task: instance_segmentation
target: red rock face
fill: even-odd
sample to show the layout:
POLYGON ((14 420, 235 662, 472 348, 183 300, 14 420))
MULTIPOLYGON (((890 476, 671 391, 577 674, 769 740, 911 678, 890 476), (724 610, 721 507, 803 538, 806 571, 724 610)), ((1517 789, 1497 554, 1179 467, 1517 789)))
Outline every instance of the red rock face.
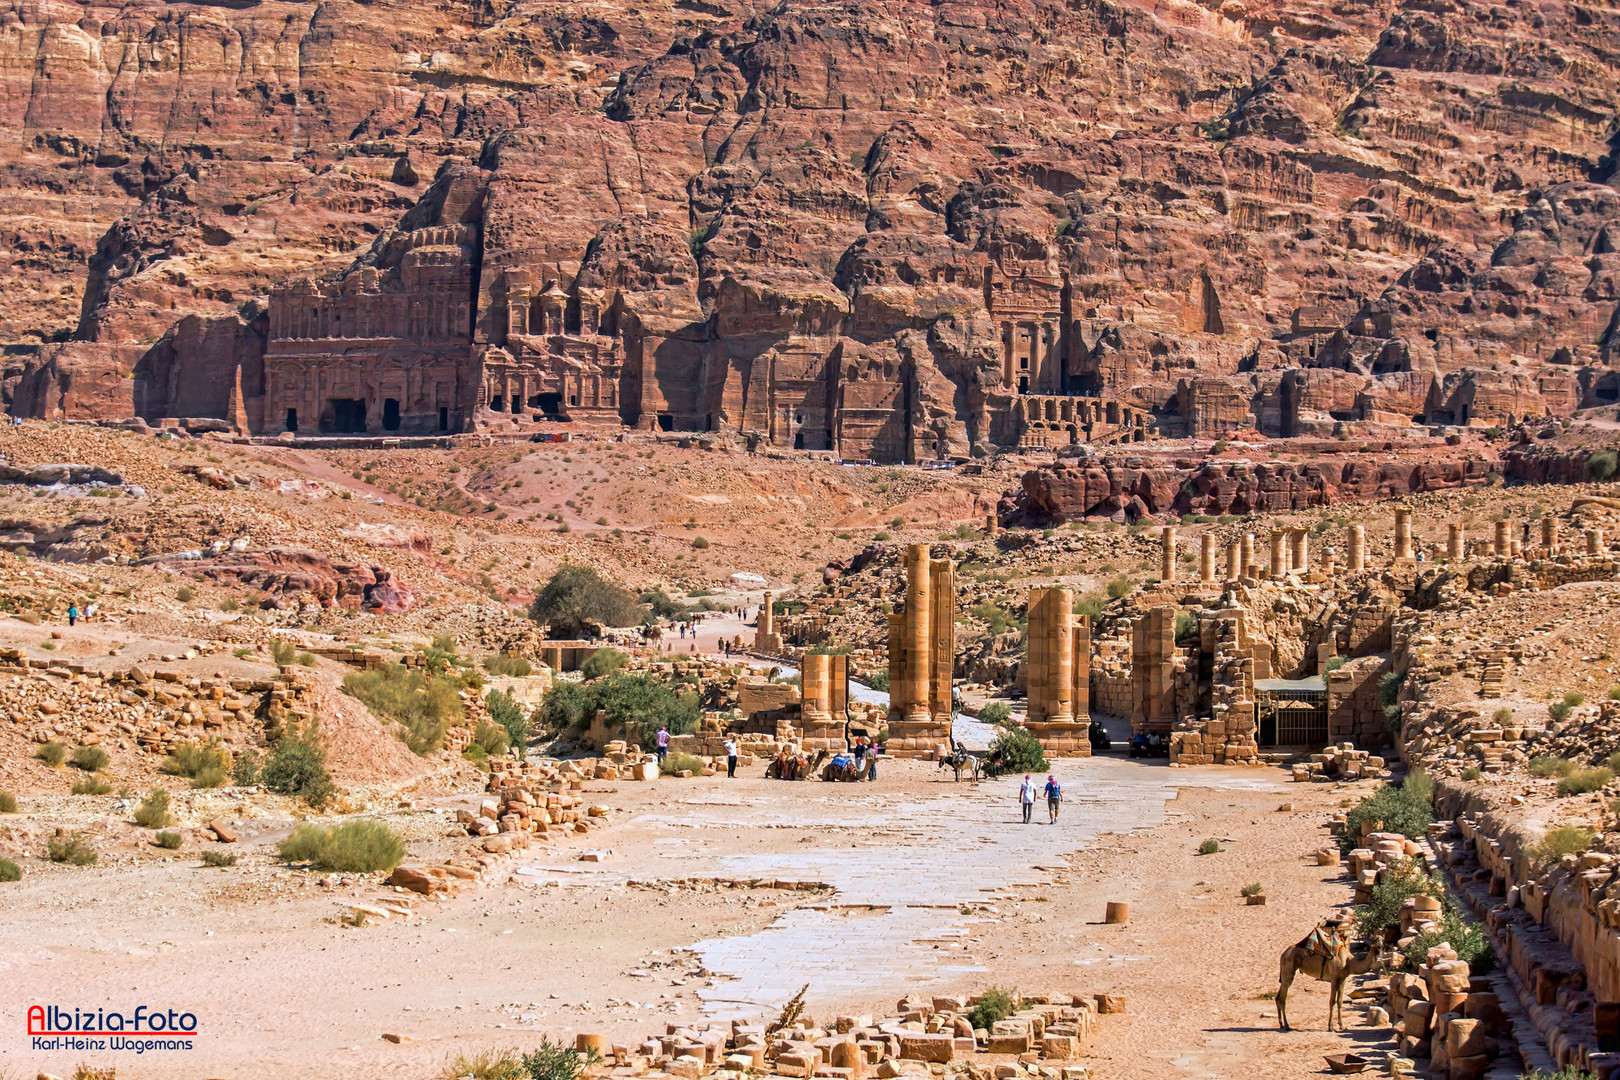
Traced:
POLYGON ((1620 302, 1620 197, 1610 180, 1608 130, 1616 108, 1620 14, 1571 5, 1257 3, 1246 5, 856 3, 465 9, 333 1, 314 11, 274 2, 224 7, 16 6, 0 180, 22 209, 4 226, 0 329, 14 344, 72 335, 13 363, 4 384, 14 410, 34 415, 207 414, 256 430, 419 432, 508 425, 537 417, 739 433, 766 443, 904 461, 1012 446, 1136 440, 1142 421, 1171 436, 1252 428, 1275 436, 1509 422, 1620 400, 1608 339, 1620 302), (1053 399, 1096 394, 1097 417, 1053 399))
POLYGON ((216 581, 238 583, 264 592, 264 605, 280 609, 293 607, 309 597, 323 607, 337 606, 380 613, 399 613, 409 610, 415 603, 414 593, 388 569, 331 562, 326 556, 306 549, 275 548, 257 551, 229 552, 201 559, 161 558, 150 560, 170 570, 216 581))

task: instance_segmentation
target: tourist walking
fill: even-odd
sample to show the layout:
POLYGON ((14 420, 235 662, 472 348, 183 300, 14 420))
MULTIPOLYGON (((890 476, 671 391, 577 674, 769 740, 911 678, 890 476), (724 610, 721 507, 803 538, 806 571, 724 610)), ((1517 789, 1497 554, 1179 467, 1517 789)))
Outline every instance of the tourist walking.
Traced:
POLYGON ((856 776, 858 780, 864 777, 866 748, 864 737, 857 735, 853 749, 856 776))
POLYGON ((67 614, 70 628, 75 625, 79 615, 79 610, 75 603, 69 607, 67 614))
POLYGON ((669 737, 667 726, 661 726, 656 737, 656 755, 659 763, 662 764, 667 753, 669 737))
POLYGON ((1026 774, 1019 792, 1019 798, 1022 808, 1023 821, 1026 825, 1031 822, 1036 790, 1031 775, 1026 774))
POLYGON ((734 778, 738 759, 738 747, 734 737, 728 737, 724 744, 727 757, 728 778, 734 778))
POLYGON ((84 618, 87 623, 93 620, 97 612, 97 603, 92 602, 85 607, 84 618))
POLYGON ((867 776, 866 778, 868 782, 875 782, 877 778, 877 761, 879 748, 874 740, 871 744, 867 758, 867 776))
POLYGON ((1061 798, 1061 788, 1053 775, 1049 774, 1044 790, 1049 812, 1049 824, 1055 824, 1059 814, 1061 798))

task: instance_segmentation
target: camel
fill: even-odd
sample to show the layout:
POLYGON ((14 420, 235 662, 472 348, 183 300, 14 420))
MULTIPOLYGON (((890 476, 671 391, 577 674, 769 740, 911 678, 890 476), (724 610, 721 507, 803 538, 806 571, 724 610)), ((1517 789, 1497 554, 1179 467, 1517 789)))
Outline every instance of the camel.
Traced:
POLYGON ((1342 1014, 1343 983, 1350 975, 1360 975, 1380 968, 1382 960, 1379 950, 1371 946, 1360 956, 1353 955, 1348 934, 1336 933, 1331 936, 1332 952, 1326 955, 1308 945, 1315 931, 1304 940, 1284 950, 1280 958, 1279 987, 1275 997, 1280 1030, 1291 1031, 1286 1012, 1287 994, 1296 974, 1302 973, 1331 984, 1327 1030, 1333 1031, 1334 1012, 1338 1010, 1339 1030, 1345 1030, 1342 1014))

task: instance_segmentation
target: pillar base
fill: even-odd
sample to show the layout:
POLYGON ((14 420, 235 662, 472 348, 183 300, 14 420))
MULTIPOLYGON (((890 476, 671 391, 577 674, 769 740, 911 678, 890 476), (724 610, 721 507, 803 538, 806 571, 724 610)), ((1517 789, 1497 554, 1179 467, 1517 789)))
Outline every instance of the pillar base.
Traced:
POLYGON ((1089 734, 1090 722, 1060 721, 1025 722, 1025 727, 1041 744, 1048 756, 1065 757, 1088 757, 1093 756, 1089 734))
POLYGON ((888 725, 888 738, 884 748, 888 756, 896 758, 910 758, 931 759, 942 753, 949 753, 951 738, 951 719, 947 716, 919 720, 891 720, 888 725))

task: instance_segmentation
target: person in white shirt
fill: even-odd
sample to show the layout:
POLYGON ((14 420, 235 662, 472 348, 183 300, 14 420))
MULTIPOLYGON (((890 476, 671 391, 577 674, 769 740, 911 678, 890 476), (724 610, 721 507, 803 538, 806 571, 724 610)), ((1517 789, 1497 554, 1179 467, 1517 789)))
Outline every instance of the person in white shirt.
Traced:
POLYGON ((1031 822, 1033 806, 1036 794, 1036 787, 1030 775, 1026 774, 1022 785, 1019 791, 1019 797, 1022 807, 1023 821, 1026 825, 1031 822))
POLYGON ((734 737, 728 737, 724 744, 728 761, 728 778, 734 778, 737 765, 738 751, 738 747, 734 737))

